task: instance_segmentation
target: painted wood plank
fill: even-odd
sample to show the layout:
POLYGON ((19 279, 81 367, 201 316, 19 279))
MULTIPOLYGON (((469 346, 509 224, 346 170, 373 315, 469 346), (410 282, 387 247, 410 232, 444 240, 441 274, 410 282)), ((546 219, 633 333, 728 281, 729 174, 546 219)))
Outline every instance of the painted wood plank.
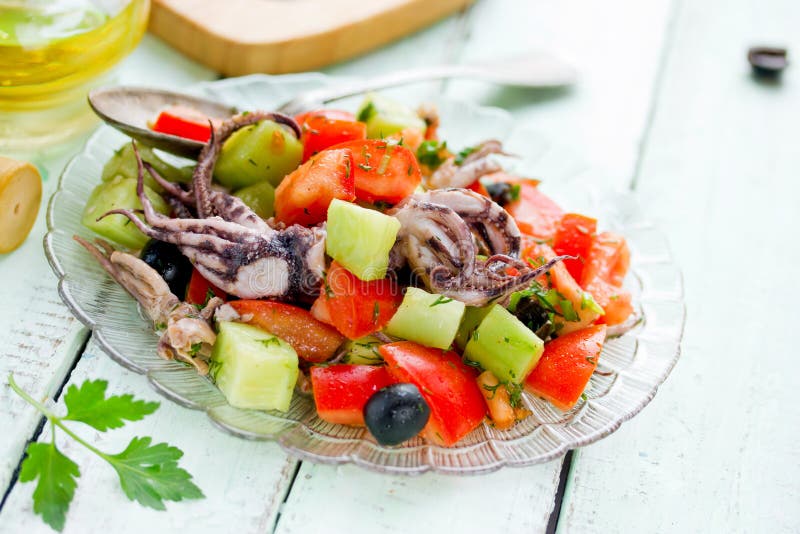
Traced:
MULTIPOLYGON (((355 467, 339 468, 303 463, 275 531, 281 534, 304 532, 408 532, 474 531, 494 529, 516 532, 545 532, 553 507, 562 461, 558 460, 532 468, 510 469, 477 478, 456 479, 447 476, 428 474, 418 478, 384 476, 361 472, 355 467)), ((526 122, 539 126, 541 117, 549 117, 544 133, 556 139, 572 140, 585 122, 585 113, 601 114, 609 104, 605 100, 613 94, 619 106, 628 98, 632 106, 625 121, 630 135, 608 136, 603 149, 608 168, 620 172, 614 183, 625 186, 632 177, 639 142, 653 94, 656 66, 650 68, 621 94, 614 94, 615 86, 596 74, 605 67, 616 73, 614 58, 625 42, 621 33, 638 39, 640 26, 649 27, 652 31, 635 55, 643 61, 658 63, 669 11, 667 1, 655 2, 645 8, 633 1, 613 2, 605 19, 616 24, 608 26, 579 24, 574 34, 583 31, 590 34, 581 36, 581 47, 575 47, 576 64, 593 80, 591 85, 559 96, 562 100, 530 97, 537 93, 521 93, 511 90, 498 91, 471 83, 452 84, 448 88, 447 95, 508 108, 526 122), (591 40, 604 41, 604 35, 609 40, 599 52, 590 46, 591 40)), ((548 40, 536 41, 530 38, 543 33, 554 38, 564 32, 573 33, 571 18, 578 10, 578 2, 562 2, 544 9, 542 4, 494 0, 478 2, 471 13, 463 51, 451 55, 453 59, 469 60, 510 54, 534 46, 544 47, 548 40)), ((582 154, 585 143, 579 143, 577 153, 582 154)), ((593 127, 596 134, 601 128, 599 124, 593 127)))
POLYGON ((462 60, 490 60, 498 57, 518 55, 529 50, 546 50, 573 64, 579 73, 578 84, 568 89, 529 89, 496 87, 479 82, 455 81, 448 84, 447 95, 505 108, 558 145, 572 147, 597 172, 597 177, 616 187, 626 187, 632 178, 656 87, 665 39, 671 13, 671 0, 611 0, 600 2, 565 0, 554 2, 523 2, 516 0, 492 0, 477 3, 474 8, 474 25, 462 56, 462 60))
MULTIPOLYGON (((227 532, 258 533, 270 530, 294 473, 296 462, 282 453, 276 444, 239 439, 217 430, 203 413, 186 409, 162 398, 150 387, 144 377, 123 369, 104 354, 98 346, 91 342, 70 378, 69 384, 80 384, 86 379, 105 379, 109 381, 108 394, 130 393, 141 399, 161 401, 161 408, 142 421, 128 424, 121 429, 101 433, 79 424, 70 426, 102 451, 117 452, 123 450, 132 437, 150 435, 154 442, 167 442, 185 451, 180 465, 190 472, 205 495, 206 499, 167 504, 167 513, 145 508, 128 500, 120 488, 115 473, 105 462, 68 438, 61 432, 57 432, 57 446, 79 464, 81 473, 75 497, 68 514, 64 533, 104 532, 128 533, 184 531, 188 526, 193 532, 227 532)), ((13 524, 17 532, 39 532, 45 529, 39 517, 32 513, 32 493, 35 485, 16 483, 0 516, 0 525, 13 524)), ((47 428, 40 439, 49 440, 50 434, 47 428)), ((63 410, 63 403, 58 403, 56 410, 63 410)))
MULTIPOLYGON (((0 308, 0 322, 5 332, 0 350, 0 376, 4 386, 0 388, 0 404, 5 407, 0 413, 0 426, 9 430, 0 434, 0 488, 6 488, 19 462, 25 443, 33 434, 39 418, 4 385, 8 373, 13 372, 21 385, 37 397, 53 395, 61 385, 88 334, 62 303, 57 293, 56 280, 44 256, 42 239, 46 231, 45 215, 48 198, 55 189, 61 169, 72 154, 77 151, 85 140, 85 136, 64 145, 26 156, 39 168, 44 180, 43 202, 35 226, 23 246, 14 252, 0 257, 0 301, 8 304, 0 308)), ((116 77, 120 82, 157 85, 171 82, 182 85, 216 77, 213 73, 182 58, 156 39, 147 36, 140 47, 120 65, 116 77)))
POLYGON ((676 30, 675 47, 669 57, 660 99, 636 187, 646 208, 667 233, 684 272, 688 312, 682 358, 650 407, 610 438, 581 451, 568 483, 558 532, 798 532, 800 528, 800 462, 796 368, 796 305, 800 292, 795 276, 800 252, 795 230, 800 223, 797 136, 800 113, 800 68, 790 67, 781 83, 759 83, 751 77, 746 59, 747 48, 756 43, 775 43, 800 51, 800 4, 791 0, 767 2, 712 0, 682 3, 676 30))
POLYGON ((332 532, 348 532, 354 534, 426 532, 543 532, 553 506, 554 490, 558 484, 561 461, 555 461, 530 468, 520 469, 506 469, 487 475, 466 478, 429 474, 414 478, 369 473, 353 466, 339 468, 303 463, 280 518, 275 532, 281 534, 322 534, 332 532))

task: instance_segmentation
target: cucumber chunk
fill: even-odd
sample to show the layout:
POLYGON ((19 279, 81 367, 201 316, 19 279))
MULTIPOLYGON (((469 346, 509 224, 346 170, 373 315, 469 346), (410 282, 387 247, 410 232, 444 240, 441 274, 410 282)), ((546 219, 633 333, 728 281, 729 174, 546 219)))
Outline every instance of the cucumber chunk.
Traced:
POLYGON ((277 186, 285 176, 297 168, 301 161, 303 153, 303 145, 291 131, 275 122, 266 120, 254 125, 243 128, 233 134, 224 144, 214 170, 214 176, 220 184, 234 190, 265 181, 277 186))
MULTIPOLYGON (((99 221, 96 219, 108 211, 119 208, 141 209, 142 207, 136 192, 137 181, 133 179, 118 176, 97 186, 90 195, 85 206, 82 218, 82 224, 91 230, 103 237, 131 249, 140 249, 146 244, 149 238, 140 232, 130 220, 123 215, 111 215, 99 221)), ((155 210, 160 213, 165 214, 169 213, 169 207, 162 197, 145 185, 145 193, 152 203, 155 210)), ((138 216, 143 219, 142 215, 138 216)))
POLYGON ((478 307, 467 306, 462 320, 455 338, 455 343, 458 349, 463 351, 467 344, 473 332, 489 312, 491 308, 490 306, 478 307))
POLYGON ((259 216, 263 219, 267 219, 273 216, 274 210, 275 189, 269 182, 265 181, 238 190, 233 194, 239 198, 259 216))
POLYGON ((463 353, 466 358, 479 364, 485 369, 490 371, 502 382, 521 383, 527 375, 536 365, 544 350, 544 342, 513 315, 500 305, 493 305, 477 328, 473 331, 463 353))
POLYGON ((279 338, 260 329, 243 323, 222 321, 218 323, 219 332, 211 354, 213 378, 231 406, 240 408, 287 411, 289 408, 295 384, 298 377, 298 357, 295 351, 290 345, 279 338))
POLYGON ((465 306, 462 302, 450 299, 441 295, 432 294, 416 287, 409 287, 398 310, 384 329, 387 334, 419 343, 431 347, 443 349, 449 349, 453 342, 464 314, 465 306))
MULTIPOLYGON (((125 144, 116 151, 103 168, 102 175, 102 181, 106 182, 118 176, 134 179, 138 178, 138 166, 131 142, 125 144)), ((164 161, 150 148, 137 143, 137 148, 143 161, 150 163, 161 176, 169 181, 187 183, 191 181, 193 170, 193 166, 176 167, 164 161)), ((151 177, 149 173, 145 172, 144 177, 145 185, 157 192, 163 192, 161 186, 151 177)))
POLYGON ((352 203, 334 199, 329 206, 327 214, 327 230, 326 253, 362 280, 368 281, 381 279, 386 276, 389 260, 389 252, 394 244, 401 225, 397 219, 374 210, 364 208, 352 203))
POLYGON ((413 109, 385 96, 370 92, 360 107, 357 116, 358 120, 366 123, 368 138, 381 139, 409 128, 425 131, 427 127, 425 121, 419 117, 413 109))
POLYGON ((343 363, 365 365, 377 365, 383 363, 383 359, 378 350, 379 346, 384 343, 374 336, 367 336, 354 340, 349 340, 343 348, 347 351, 342 360, 343 363))

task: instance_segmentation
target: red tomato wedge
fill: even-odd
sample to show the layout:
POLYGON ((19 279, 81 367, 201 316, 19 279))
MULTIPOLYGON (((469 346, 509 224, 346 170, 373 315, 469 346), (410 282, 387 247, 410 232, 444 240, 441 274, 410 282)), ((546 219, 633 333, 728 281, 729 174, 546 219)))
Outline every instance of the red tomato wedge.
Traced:
POLYGON ((311 367, 310 374, 313 394, 318 416, 325 421, 332 423, 359 426, 365 426, 363 413, 364 405, 373 394, 384 387, 394 382, 384 366, 342 364, 325 367, 311 367))
POLYGON ((314 318, 323 323, 333 326, 333 322, 327 305, 327 301, 323 291, 323 294, 315 300, 311 307, 310 312, 314 318))
POLYGON ((476 180, 466 188, 471 190, 488 198, 490 197, 489 193, 480 180, 476 180))
POLYGON ((345 339, 336 329, 315 319, 310 312, 304 309, 284 303, 260 300, 236 300, 228 304, 241 316, 243 321, 260 328, 284 340, 294 348, 299 357, 307 361, 316 363, 325 361, 334 355, 336 351, 345 339))
POLYGON ((563 263, 575 280, 581 280, 582 271, 593 243, 597 224, 596 219, 573 213, 566 213, 557 226, 554 238, 553 249, 556 255, 568 255, 577 258, 564 260, 563 263))
POLYGON ((415 128, 405 128, 402 130, 385 138, 387 139, 391 139, 399 142, 402 141, 402 145, 406 147, 415 154, 421 144, 425 139, 424 132, 415 128))
POLYGON ((288 225, 297 224, 308 226, 314 225, 326 220, 328 207, 333 199, 348 201, 355 201, 352 152, 348 149, 325 150, 302 165, 282 180, 275 193, 275 219, 288 225))
POLYGON ((446 446, 452 446, 478 426, 487 414, 487 405, 476 381, 477 374, 474 369, 466 366, 456 352, 425 347, 416 343, 405 341, 381 345, 379 350, 385 361, 390 375, 398 382, 407 382, 416 385, 430 408, 430 419, 422 432, 427 440, 446 446))
POLYGON ((355 195, 360 200, 373 203, 380 201, 394 204, 413 193, 421 181, 421 174, 415 154, 404 146, 384 140, 369 139, 343 143, 332 148, 337 149, 349 148, 353 155, 355 187, 355 195))
POLYGON ((353 140, 366 139, 367 135, 367 128, 365 123, 356 121, 355 116, 349 112, 338 110, 317 110, 298 115, 295 119, 302 128, 302 141, 304 146, 303 163, 320 152, 335 145, 353 140))
POLYGON ((538 189, 538 181, 515 177, 502 173, 495 173, 484 178, 489 182, 496 182, 501 181, 520 185, 519 199, 506 205, 505 210, 514 217, 521 232, 539 239, 550 239, 554 237, 558 222, 562 219, 564 212, 557 204, 538 189))
POLYGON ((221 289, 217 287, 205 279, 196 268, 194 268, 187 288, 185 301, 191 304, 204 305, 214 296, 218 297, 225 301, 228 297, 226 293, 221 289))
POLYGON ((151 129, 158 132, 194 140, 205 143, 209 140, 211 133, 211 127, 209 123, 209 118, 202 113, 192 108, 181 106, 173 106, 162 111, 152 125, 151 129))
POLYGON ((582 394, 596 367, 606 335, 606 325, 597 325, 561 336, 547 343, 544 351, 537 365, 524 381, 525 388, 532 393, 548 400, 559 409, 566 411, 573 407, 582 394))
POLYGON ((597 303, 604 309, 605 315, 598 318, 597 322, 612 325, 620 324, 626 321, 634 310, 633 308, 631 294, 627 291, 617 286, 613 285, 598 277, 596 278, 585 287, 586 291, 590 292, 597 303))
POLYGON ((388 279, 369 281, 363 281, 337 263, 333 262, 328 270, 324 287, 319 299, 324 302, 332 323, 340 333, 351 339, 356 339, 381 329, 387 324, 397 310, 403 298, 402 292, 394 280, 388 279))
POLYGON ((624 237, 610 232, 603 232, 596 236, 588 253, 582 274, 578 280, 584 287, 592 282, 595 278, 599 278, 615 286, 621 286, 628 269, 630 261, 630 252, 624 237))

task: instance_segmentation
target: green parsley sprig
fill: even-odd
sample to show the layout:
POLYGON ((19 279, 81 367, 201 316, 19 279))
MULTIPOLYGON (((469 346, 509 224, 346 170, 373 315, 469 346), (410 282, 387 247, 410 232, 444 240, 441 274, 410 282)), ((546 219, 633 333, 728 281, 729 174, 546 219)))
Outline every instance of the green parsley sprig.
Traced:
POLYGON ((102 432, 124 426, 126 421, 137 421, 152 413, 159 407, 159 403, 134 399, 130 394, 106 397, 107 382, 103 380, 86 381, 79 387, 71 384, 63 398, 68 412, 63 416, 57 415, 18 386, 10 374, 7 382, 13 391, 42 414, 51 423, 51 438, 49 443, 33 442, 28 445, 19 475, 19 482, 37 482, 33 495, 33 511, 57 532, 63 530, 67 512, 74 495, 80 473, 79 466, 56 447, 55 437, 57 428, 111 465, 117 473, 122 490, 129 499, 156 510, 165 510, 164 500, 177 501, 204 498, 203 492, 192 482, 192 476, 177 464, 183 454, 181 450, 166 443, 152 444, 151 437, 134 437, 121 453, 109 454, 101 451, 86 441, 65 425, 66 421, 83 423, 102 432))

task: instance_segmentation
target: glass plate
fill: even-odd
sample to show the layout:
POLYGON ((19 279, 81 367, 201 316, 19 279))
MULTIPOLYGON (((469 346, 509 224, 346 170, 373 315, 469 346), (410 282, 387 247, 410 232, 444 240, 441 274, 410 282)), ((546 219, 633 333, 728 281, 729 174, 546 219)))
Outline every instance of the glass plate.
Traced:
MULTIPOLYGON (((673 263, 664 236, 645 219, 631 194, 604 190, 575 155, 550 144, 542 135, 518 126, 506 111, 453 100, 437 101, 442 119, 441 135, 453 147, 463 147, 492 136, 503 141, 508 151, 522 156, 511 163, 515 172, 545 179, 542 187, 568 210, 590 213, 598 218, 602 228, 622 232, 630 244, 632 261, 627 283, 633 293, 641 319, 633 330, 605 344, 598 371, 592 378, 584 399, 568 412, 559 411, 541 399, 525 394, 524 403, 534 414, 510 430, 500 431, 484 424, 451 448, 427 444, 418 437, 394 449, 378 445, 365 429, 329 424, 316 417, 312 398, 296 394, 287 413, 242 410, 230 406, 212 383, 181 363, 160 359, 156 353, 157 337, 135 303, 72 238, 74 233, 91 239, 92 235, 79 222, 88 193, 99 181, 103 164, 127 138, 107 126, 98 130, 63 172, 58 189, 50 200, 44 250, 59 280, 59 294, 74 314, 93 331, 96 340, 118 364, 145 375, 159 393, 185 407, 204 411, 217 427, 243 438, 274 440, 289 453, 305 460, 331 464, 353 463, 378 472, 416 474, 431 471, 454 474, 476 474, 494 471, 504 466, 523 466, 545 462, 605 437, 638 412, 651 400, 678 359, 685 315, 681 274, 673 263)), ((201 84, 192 91, 227 102, 242 109, 272 108, 299 92, 333 82, 319 73, 270 77, 261 75, 201 84)), ((399 91, 393 96, 410 98, 408 91, 399 91)), ((354 101, 342 104, 354 108, 354 101)))

